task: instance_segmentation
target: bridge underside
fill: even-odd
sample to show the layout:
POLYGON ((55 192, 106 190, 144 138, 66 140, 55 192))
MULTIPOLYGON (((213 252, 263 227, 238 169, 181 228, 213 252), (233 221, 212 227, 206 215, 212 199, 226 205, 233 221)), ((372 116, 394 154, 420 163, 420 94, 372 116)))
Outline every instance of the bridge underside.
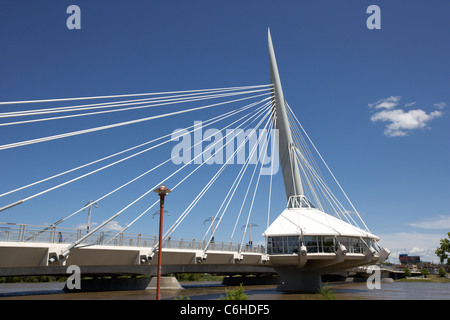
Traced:
MULTIPOLYGON (((111 275, 115 276, 128 275, 144 275, 153 276, 157 274, 158 257, 157 251, 150 260, 150 248, 134 247, 120 247, 96 245, 72 249, 67 259, 57 260, 53 263, 49 262, 52 257, 58 257, 58 253, 64 250, 67 245, 59 244, 31 243, 16 243, 0 242, 0 276, 62 275, 60 276, 68 276, 67 268, 71 265, 79 266, 83 276, 111 275)), ((273 267, 267 265, 264 254, 250 252, 238 254, 232 251, 209 251, 206 256, 202 250, 175 249, 164 248, 162 255, 162 274, 183 273, 205 273, 232 274, 275 274, 273 267)))
MULTIPOLYGON (((162 265, 162 274, 165 275, 179 273, 212 273, 228 275, 265 275, 276 274, 275 269, 269 266, 231 265, 193 264, 187 265, 162 265)), ((82 276, 92 277, 101 276, 137 276, 141 275, 152 276, 157 276, 157 265, 116 266, 79 266, 82 276)), ((55 276, 68 276, 71 274, 67 272, 67 266, 49 266, 43 267, 0 268, 0 276, 29 276, 33 275, 38 276, 50 275, 55 276)))
MULTIPOLYGON (((208 273, 228 275, 279 275, 281 282, 279 289, 283 291, 296 291, 317 292, 321 285, 321 275, 332 273, 363 265, 373 264, 383 259, 379 255, 369 251, 356 254, 330 253, 269 255, 255 252, 245 252, 239 253, 231 251, 208 251, 206 257, 202 250, 175 249, 164 248, 162 258, 162 275, 181 273, 208 273)), ((65 244, 23 243, 12 243, 2 242, 0 246, 0 276, 21 276, 44 275, 69 276, 68 266, 73 265, 80 267, 81 275, 93 277, 100 276, 136 276, 140 275, 153 276, 157 275, 157 253, 154 259, 149 259, 149 248, 136 247, 92 246, 76 248, 72 249, 67 259, 49 263, 50 258, 65 248, 65 244)))

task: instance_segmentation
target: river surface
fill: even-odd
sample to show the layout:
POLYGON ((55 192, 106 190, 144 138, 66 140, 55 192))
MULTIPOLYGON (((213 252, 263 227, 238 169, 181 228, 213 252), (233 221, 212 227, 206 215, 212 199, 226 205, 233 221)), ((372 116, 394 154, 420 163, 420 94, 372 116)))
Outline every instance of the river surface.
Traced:
MULTIPOLYGON (((381 289, 369 289, 364 282, 344 282, 330 283, 328 287, 332 288, 338 300, 450 300, 450 283, 436 283, 425 280, 420 282, 395 282, 381 283, 381 289)), ((155 300, 156 290, 149 289, 145 290, 114 291, 96 292, 79 292, 67 293, 63 291, 64 283, 0 283, 0 300, 129 300, 155 300)), ((191 300, 220 300, 221 296, 225 296, 225 289, 230 288, 215 282, 205 282, 195 283, 181 283, 184 289, 176 290, 161 290, 161 299, 166 300, 173 300, 182 296, 191 300)), ((277 291, 276 285, 250 285, 244 287, 248 300, 317 300, 321 298, 318 294, 285 293, 277 291)))

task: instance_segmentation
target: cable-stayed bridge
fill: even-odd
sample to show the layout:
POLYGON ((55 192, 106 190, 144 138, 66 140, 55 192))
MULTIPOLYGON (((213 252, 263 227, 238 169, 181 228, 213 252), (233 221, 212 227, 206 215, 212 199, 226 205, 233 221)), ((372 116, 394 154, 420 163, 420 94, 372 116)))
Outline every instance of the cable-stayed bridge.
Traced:
POLYGON ((13 221, 0 223, 0 275, 62 274, 68 265, 77 265, 87 274, 154 274, 157 258, 158 242, 154 217, 159 203, 153 192, 163 183, 173 191, 167 198, 168 217, 163 237, 162 262, 164 272, 263 273, 279 273, 283 290, 316 290, 321 283, 319 275, 385 260, 390 252, 378 246, 378 237, 371 233, 285 99, 282 88, 269 31, 270 84, 209 89, 57 99, 1 102, 0 130, 17 139, 0 144, 4 167, 18 168, 15 173, 5 170, 0 193, 0 216, 11 218, 32 213, 29 218, 36 222, 36 214, 44 226, 13 221), (74 200, 85 195, 91 199, 83 206, 75 206, 74 200), (101 222, 91 222, 101 209, 108 213, 101 222), (134 137, 149 139, 130 146, 129 141, 134 137), (27 170, 41 161, 46 170, 27 170), (255 235, 261 225, 265 225, 262 239, 255 235), (38 205, 47 211, 38 213, 32 209, 38 205), (282 197, 284 206, 273 210, 282 197), (66 227, 72 221, 78 224, 78 228, 66 227))

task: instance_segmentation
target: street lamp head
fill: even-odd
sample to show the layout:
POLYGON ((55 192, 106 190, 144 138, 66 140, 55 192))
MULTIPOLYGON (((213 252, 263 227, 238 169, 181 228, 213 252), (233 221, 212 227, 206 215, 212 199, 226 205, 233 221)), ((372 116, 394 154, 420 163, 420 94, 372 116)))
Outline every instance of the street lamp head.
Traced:
POLYGON ((166 187, 167 186, 161 185, 159 188, 154 190, 154 192, 159 194, 160 195, 165 195, 171 192, 171 190, 166 187))

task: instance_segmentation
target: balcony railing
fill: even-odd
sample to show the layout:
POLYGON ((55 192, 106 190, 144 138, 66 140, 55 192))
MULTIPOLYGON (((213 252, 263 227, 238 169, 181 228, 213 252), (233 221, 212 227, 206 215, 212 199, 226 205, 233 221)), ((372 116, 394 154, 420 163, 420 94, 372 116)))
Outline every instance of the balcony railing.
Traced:
MULTIPOLYGON (((55 226, 38 226, 22 224, 6 223, 0 223, 0 242, 50 243, 65 243, 69 245, 86 235, 86 230, 59 227, 55 226)), ((117 236, 114 232, 97 231, 79 244, 79 246, 96 245, 124 246, 149 248, 157 246, 158 240, 158 236, 147 236, 140 234, 131 234, 121 233, 117 236)), ((189 239, 169 237, 163 243, 163 248, 181 249, 202 250, 207 246, 207 241, 201 241, 194 239, 189 239)), ((228 251, 239 251, 240 244, 224 242, 211 242, 207 250, 228 251)), ((265 253, 265 248, 262 246, 257 246, 243 245, 241 252, 246 252, 265 253)))

